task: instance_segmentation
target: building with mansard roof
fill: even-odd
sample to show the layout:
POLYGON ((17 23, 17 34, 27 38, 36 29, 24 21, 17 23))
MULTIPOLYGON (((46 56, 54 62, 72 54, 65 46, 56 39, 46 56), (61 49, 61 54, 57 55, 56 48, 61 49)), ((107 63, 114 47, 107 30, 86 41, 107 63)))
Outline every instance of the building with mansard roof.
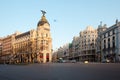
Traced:
MULTIPOLYGON (((102 32, 98 30, 99 34, 99 36, 97 40, 99 40, 99 43, 97 47, 98 47, 97 52, 97 54, 102 54, 100 55, 101 57, 101 61, 108 60, 111 62, 120 62, 120 21, 119 23, 117 19, 116 22, 116 23, 105 30, 102 31, 102 32)), ((99 27, 98 29, 100 29, 99 27)))
POLYGON ((107 29, 107 25, 105 24, 103 25, 101 21, 99 26, 98 24, 98 27, 97 32, 98 36, 96 40, 96 61, 99 62, 101 61, 101 51, 102 45, 100 44, 102 44, 101 40, 102 42, 101 33, 107 29))
POLYGON ((96 39, 98 35, 97 32, 98 31, 91 26, 87 26, 87 28, 83 31, 80 32, 80 36, 79 49, 79 60, 82 61, 86 61, 86 60, 91 62, 95 61, 95 55, 96 43, 96 39))
POLYGON ((50 25, 45 16, 45 13, 42 12, 43 14, 41 18, 37 24, 37 29, 34 30, 34 29, 23 33, 17 32, 4 38, 2 38, 2 43, 1 41, 2 46, 1 51, 2 51, 1 55, 2 54, 0 58, 4 60, 5 62, 14 63, 19 63, 36 62, 40 62, 42 63, 51 62, 52 58, 52 40, 50 30, 50 25))

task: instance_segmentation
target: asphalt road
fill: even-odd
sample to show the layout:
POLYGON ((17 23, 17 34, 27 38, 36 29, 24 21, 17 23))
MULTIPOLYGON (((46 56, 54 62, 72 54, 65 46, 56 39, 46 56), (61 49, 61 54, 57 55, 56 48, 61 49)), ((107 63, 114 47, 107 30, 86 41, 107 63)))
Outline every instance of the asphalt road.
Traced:
POLYGON ((120 64, 116 63, 117 64, 113 63, 104 64, 102 63, 91 63, 87 64, 81 63, 48 63, 46 64, 37 64, 21 65, 0 65, 0 80, 120 80, 120 64))

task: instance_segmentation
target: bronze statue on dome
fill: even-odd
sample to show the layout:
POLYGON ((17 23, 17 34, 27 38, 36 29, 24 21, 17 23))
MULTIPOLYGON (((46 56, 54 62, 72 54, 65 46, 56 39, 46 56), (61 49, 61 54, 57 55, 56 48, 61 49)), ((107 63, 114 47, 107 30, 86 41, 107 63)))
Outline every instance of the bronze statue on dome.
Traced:
POLYGON ((45 11, 41 10, 41 11, 43 15, 43 16, 47 13, 45 11))

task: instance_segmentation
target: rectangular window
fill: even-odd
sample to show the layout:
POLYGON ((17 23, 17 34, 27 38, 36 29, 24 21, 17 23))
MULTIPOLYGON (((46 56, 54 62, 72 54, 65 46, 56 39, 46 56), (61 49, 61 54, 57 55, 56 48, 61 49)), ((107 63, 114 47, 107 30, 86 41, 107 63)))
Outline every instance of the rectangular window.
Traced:
POLYGON ((108 36, 110 36, 110 32, 108 32, 108 36))
POLYGON ((110 38, 108 38, 108 48, 110 48, 110 38))
POLYGON ((113 42, 113 48, 115 48, 115 42, 113 42))
POLYGON ((106 49, 106 45, 104 43, 104 49, 106 49))
POLYGON ((115 29, 112 31, 113 35, 115 34, 115 29))
POLYGON ((104 38, 106 38, 106 35, 104 33, 104 38))

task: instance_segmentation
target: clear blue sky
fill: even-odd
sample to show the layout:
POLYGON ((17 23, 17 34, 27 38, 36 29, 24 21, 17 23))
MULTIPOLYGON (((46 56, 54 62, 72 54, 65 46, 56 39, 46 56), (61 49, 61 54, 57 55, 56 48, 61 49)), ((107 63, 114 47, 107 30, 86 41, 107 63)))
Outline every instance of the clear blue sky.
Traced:
POLYGON ((61 46, 66 43, 67 43, 71 42, 73 37, 77 35, 78 36, 80 31, 85 29, 87 27, 85 26, 92 25, 95 29, 98 26, 100 21, 104 21, 102 22, 105 23, 109 26, 110 26, 115 23, 116 18, 117 19, 120 20, 120 0, 0 0, 0 37, 6 36, 15 32, 16 31, 24 32, 28 31, 32 29, 36 29, 38 21, 40 20, 42 14, 41 14, 40 10, 44 10, 47 12, 46 16, 51 26, 51 33, 53 40, 53 49, 59 48, 61 46))

